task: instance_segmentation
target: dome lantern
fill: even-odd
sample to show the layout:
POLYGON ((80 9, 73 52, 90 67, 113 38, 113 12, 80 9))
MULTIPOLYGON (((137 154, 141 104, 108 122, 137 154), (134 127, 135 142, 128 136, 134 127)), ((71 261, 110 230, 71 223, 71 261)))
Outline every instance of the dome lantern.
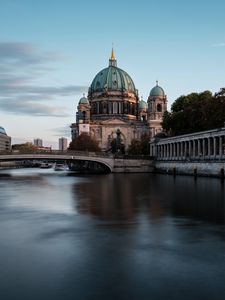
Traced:
POLYGON ((109 60, 109 66, 113 66, 117 67, 117 62, 115 56, 114 49, 112 46, 111 56, 109 60))

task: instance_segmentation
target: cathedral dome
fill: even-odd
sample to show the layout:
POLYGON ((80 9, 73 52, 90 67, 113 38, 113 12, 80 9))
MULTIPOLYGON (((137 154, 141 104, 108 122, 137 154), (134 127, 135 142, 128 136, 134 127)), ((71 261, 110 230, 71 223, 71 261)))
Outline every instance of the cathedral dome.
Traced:
POLYGON ((155 87, 154 86, 150 92, 150 96, 159 96, 163 97, 165 96, 165 92, 164 92, 163 88, 158 85, 158 80, 157 83, 155 87))
POLYGON ((136 89, 133 81, 131 77, 126 72, 121 69, 117 67, 116 61, 113 50, 112 49, 112 54, 110 59, 109 62, 109 67, 105 68, 98 73, 95 77, 90 87, 90 92, 99 92, 112 91, 131 92, 135 94, 137 94, 137 90, 136 89))
POLYGON ((89 104, 89 100, 84 96, 79 100, 79 104, 89 104))
POLYGON ((143 100, 141 100, 138 105, 139 105, 139 109, 147 109, 147 103, 143 100))

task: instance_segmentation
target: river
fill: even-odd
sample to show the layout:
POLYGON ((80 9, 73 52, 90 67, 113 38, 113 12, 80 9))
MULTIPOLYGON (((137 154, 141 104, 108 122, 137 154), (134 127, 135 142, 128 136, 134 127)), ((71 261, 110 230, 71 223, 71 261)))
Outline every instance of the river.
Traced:
POLYGON ((49 299, 103 300, 120 299, 126 300, 159 299, 208 299, 212 300, 225 299, 225 197, 224 184, 218 179, 181 176, 174 177, 169 175, 139 174, 77 175, 65 172, 56 172, 50 169, 14 169, 16 170, 0 170, 0 298, 4 300, 18 299, 29 300, 38 299, 42 300, 49 299))

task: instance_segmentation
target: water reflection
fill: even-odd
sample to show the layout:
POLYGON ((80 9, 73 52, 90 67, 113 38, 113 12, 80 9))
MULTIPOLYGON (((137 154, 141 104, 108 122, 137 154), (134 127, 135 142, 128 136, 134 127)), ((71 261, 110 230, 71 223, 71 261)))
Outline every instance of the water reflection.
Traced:
POLYGON ((110 175, 105 175, 90 177, 88 182, 81 182, 73 186, 74 203, 79 212, 83 214, 89 214, 104 220, 108 220, 132 222, 137 222, 137 214, 144 212, 147 214, 151 222, 158 222, 166 216, 172 216, 176 218, 185 218, 223 224, 225 223, 224 188, 220 180, 209 178, 200 178, 196 181, 191 177, 180 176, 175 178, 167 175, 137 174, 112 174, 110 175))
POLYGON ((56 300, 67 299, 120 299, 125 300, 172 299, 177 300, 224 299, 225 291, 224 282, 225 278, 224 233, 224 189, 219 179, 199 178, 195 181, 192 177, 175 177, 164 175, 140 174, 116 174, 92 176, 70 176, 52 171, 47 174, 42 171, 17 170, 9 173, 11 177, 0 177, 0 235, 1 239, 0 256, 1 271, 0 276, 0 287, 2 299, 27 299, 27 294, 32 299, 52 299, 56 300))

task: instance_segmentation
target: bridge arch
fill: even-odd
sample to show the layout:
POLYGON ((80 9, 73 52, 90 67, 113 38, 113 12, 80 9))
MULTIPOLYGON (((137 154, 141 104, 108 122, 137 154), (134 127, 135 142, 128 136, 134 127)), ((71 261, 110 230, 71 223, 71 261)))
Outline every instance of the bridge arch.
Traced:
POLYGON ((114 165, 114 161, 112 157, 102 157, 94 156, 82 155, 60 154, 8 154, 6 155, 0 155, 0 161, 18 161, 33 160, 54 161, 54 162, 61 161, 66 161, 71 163, 80 162, 78 161, 82 162, 80 164, 85 162, 89 162, 89 166, 86 167, 89 168, 93 167, 99 170, 99 172, 101 168, 105 173, 111 173, 113 170, 114 165), (98 169, 98 165, 100 166, 98 169))

